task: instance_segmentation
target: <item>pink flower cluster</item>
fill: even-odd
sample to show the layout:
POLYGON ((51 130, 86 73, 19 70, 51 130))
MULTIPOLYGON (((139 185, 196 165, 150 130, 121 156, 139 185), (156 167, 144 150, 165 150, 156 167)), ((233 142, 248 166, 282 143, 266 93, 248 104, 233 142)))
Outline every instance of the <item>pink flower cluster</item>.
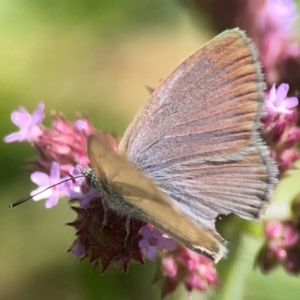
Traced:
MULTIPOLYGON (((297 97, 287 97, 289 87, 288 84, 281 84, 277 90, 274 84, 266 97, 265 103, 267 110, 266 114, 262 120, 264 124, 263 134, 265 139, 271 147, 271 155, 278 163, 280 170, 279 176, 282 177, 285 175, 285 171, 292 168, 295 161, 300 158, 300 154, 298 147, 300 140, 300 130, 297 126, 299 115, 295 108, 298 104, 297 97)), ((266 242, 261 248, 257 257, 256 263, 264 273, 268 273, 277 266, 282 265, 289 273, 299 274, 300 270, 300 240, 299 213, 293 213, 288 219, 282 220, 265 221, 265 232, 266 242)))
POLYGON ((300 130, 297 126, 298 118, 299 118, 298 113, 295 108, 298 104, 298 99, 295 97, 287 97, 289 86, 288 84, 282 84, 276 89, 274 84, 265 99, 265 104, 267 111, 262 120, 264 124, 263 132, 264 138, 268 143, 271 148, 271 156, 277 161, 282 175, 284 171, 292 167, 294 162, 300 158, 300 153, 296 147, 300 140, 300 130))
POLYGON ((219 282, 216 270, 215 270, 211 261, 207 258, 201 255, 195 253, 188 249, 181 246, 178 246, 174 252, 167 253, 162 259, 163 273, 164 280, 163 281, 163 288, 162 295, 164 296, 172 292, 176 289, 179 284, 183 282, 187 290, 191 292, 192 290, 205 291, 212 291, 215 285, 219 285, 219 282))
POLYGON ((277 221, 270 221, 265 223, 265 233, 267 240, 265 244, 261 249, 258 255, 257 262, 261 270, 265 273, 269 272, 279 265, 283 266, 287 272, 295 274, 300 274, 300 239, 299 226, 296 222, 288 221, 281 222, 277 221))

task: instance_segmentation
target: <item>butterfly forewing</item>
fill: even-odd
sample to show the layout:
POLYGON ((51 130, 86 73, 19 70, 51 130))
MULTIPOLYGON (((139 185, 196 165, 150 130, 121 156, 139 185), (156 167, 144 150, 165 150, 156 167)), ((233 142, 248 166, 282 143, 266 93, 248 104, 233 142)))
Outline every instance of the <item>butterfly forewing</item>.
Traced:
POLYGON ((152 224, 175 239, 188 247, 192 250, 204 254, 217 261, 227 252, 222 244, 222 239, 218 234, 214 234, 204 229, 192 219, 178 208, 176 203, 160 190, 153 182, 134 166, 124 157, 115 152, 101 140, 95 136, 90 136, 88 140, 88 151, 94 171, 98 178, 105 176, 109 185, 108 190, 114 191, 111 198, 107 201, 115 201, 114 196, 116 191, 132 208, 131 210, 124 206, 119 212, 121 214, 142 219, 152 224))

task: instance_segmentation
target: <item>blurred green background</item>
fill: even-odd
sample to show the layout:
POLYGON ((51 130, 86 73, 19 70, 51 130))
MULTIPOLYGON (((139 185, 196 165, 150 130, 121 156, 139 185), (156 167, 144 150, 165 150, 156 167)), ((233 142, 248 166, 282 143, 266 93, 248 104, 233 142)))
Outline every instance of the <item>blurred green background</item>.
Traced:
MULTIPOLYGON (((17 130, 10 120, 10 113, 20 105, 32 112, 40 101, 45 102, 47 118, 43 124, 50 125, 49 113, 53 109, 62 111, 71 121, 76 112, 87 113, 95 126, 122 134, 136 112, 149 96, 146 85, 155 87, 167 74, 185 58, 214 35, 207 22, 192 21, 189 11, 176 0, 165 1, 157 0, 97 0, 51 0, 0 0, 0 65, 1 137, 17 130)), ((87 262, 80 263, 66 252, 75 237, 73 229, 63 225, 76 217, 63 199, 56 207, 46 211, 43 201, 36 203, 31 202, 12 210, 8 210, 8 203, 28 194, 34 187, 23 168, 25 160, 34 157, 35 153, 26 143, 2 144, 0 150, 1 190, 0 217, 0 299, 10 300, 21 299, 108 299, 158 299, 160 291, 152 282, 158 262, 146 262, 146 266, 130 265, 129 274, 125 275, 111 267, 103 276, 87 262)), ((280 269, 265 277, 257 270, 253 270, 253 260, 262 240, 244 235, 242 239, 228 285, 220 288, 221 292, 211 298, 218 299, 300 299, 300 283, 298 278, 287 275, 280 269)), ((278 197, 286 197, 286 191, 293 195, 299 191, 297 175, 279 190, 278 197)), ((182 288, 166 299, 188 299, 187 294, 182 288)), ((202 299, 206 296, 195 292, 190 299, 202 299)))

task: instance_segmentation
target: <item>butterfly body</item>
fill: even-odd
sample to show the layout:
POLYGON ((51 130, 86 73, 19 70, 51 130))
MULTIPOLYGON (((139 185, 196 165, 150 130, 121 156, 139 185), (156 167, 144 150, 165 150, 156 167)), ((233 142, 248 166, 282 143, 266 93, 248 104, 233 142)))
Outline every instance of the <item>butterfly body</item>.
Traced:
POLYGON ((104 174, 99 178, 98 178, 91 167, 84 166, 82 171, 89 184, 90 188, 94 189, 99 191, 101 195, 101 199, 103 200, 103 205, 116 212, 121 216, 125 215, 129 217, 135 217, 137 214, 137 208, 124 199, 124 193, 121 187, 117 188, 112 183, 107 181, 104 174))
POLYGON ((152 224, 195 252, 202 253, 217 262, 226 252, 226 241, 215 231, 215 220, 218 215, 234 213, 245 219, 256 220, 266 208, 276 181, 277 168, 269 156, 268 149, 260 137, 260 119, 263 113, 264 83, 255 48, 250 39, 240 30, 235 29, 224 32, 205 45, 183 62, 160 84, 129 126, 120 143, 117 153, 95 136, 90 136, 88 142, 88 152, 97 181, 106 180, 107 186, 98 185, 99 192, 111 189, 106 201, 111 208, 122 214, 142 219, 152 224))

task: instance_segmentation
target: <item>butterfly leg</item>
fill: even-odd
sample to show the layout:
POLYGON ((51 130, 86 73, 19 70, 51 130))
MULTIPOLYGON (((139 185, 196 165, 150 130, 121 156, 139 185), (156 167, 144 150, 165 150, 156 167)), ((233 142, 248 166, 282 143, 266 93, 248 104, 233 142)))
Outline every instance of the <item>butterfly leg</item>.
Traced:
POLYGON ((100 231, 102 231, 102 229, 106 226, 107 222, 107 207, 105 202, 102 196, 101 198, 104 212, 104 215, 100 231))
POLYGON ((130 217, 127 217, 126 224, 126 236, 124 242, 124 247, 126 247, 127 241, 130 231, 130 217))

